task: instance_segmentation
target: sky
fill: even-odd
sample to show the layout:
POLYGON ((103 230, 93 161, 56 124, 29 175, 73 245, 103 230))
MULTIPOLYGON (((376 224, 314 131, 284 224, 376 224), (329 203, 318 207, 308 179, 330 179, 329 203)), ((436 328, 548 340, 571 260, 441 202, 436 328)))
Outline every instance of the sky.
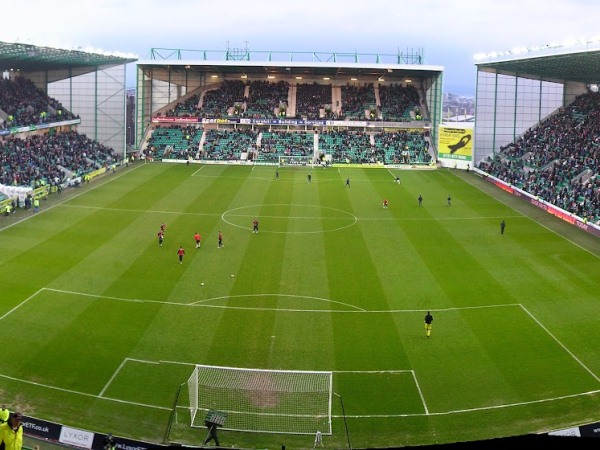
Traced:
MULTIPOLYGON (((474 97, 476 82, 475 55, 518 48, 566 42, 571 39, 595 40, 600 36, 600 0, 370 0, 276 0, 230 1, 196 0, 23 0, 3 9, 0 41, 114 54, 148 60, 152 48, 224 51, 228 48, 247 48, 251 51, 386 54, 421 52, 426 64, 444 67, 444 92, 474 97)), ((135 87, 135 69, 128 68, 127 87, 135 87)))

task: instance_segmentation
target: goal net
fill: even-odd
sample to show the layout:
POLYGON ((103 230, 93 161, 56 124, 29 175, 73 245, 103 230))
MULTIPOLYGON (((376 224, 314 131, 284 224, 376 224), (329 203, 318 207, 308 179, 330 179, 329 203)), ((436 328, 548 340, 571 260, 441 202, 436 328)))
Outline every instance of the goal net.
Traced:
POLYGON ((206 416, 211 411, 222 411, 227 418, 222 428, 229 430, 253 432, 299 434, 315 434, 318 430, 323 434, 331 434, 331 418, 332 372, 267 370, 197 365, 188 380, 188 386, 192 427, 203 427, 206 416))
POLYGON ((279 166, 284 167, 284 166, 297 167, 304 167, 308 166, 310 167, 314 167, 314 156, 283 156, 279 155, 279 166))

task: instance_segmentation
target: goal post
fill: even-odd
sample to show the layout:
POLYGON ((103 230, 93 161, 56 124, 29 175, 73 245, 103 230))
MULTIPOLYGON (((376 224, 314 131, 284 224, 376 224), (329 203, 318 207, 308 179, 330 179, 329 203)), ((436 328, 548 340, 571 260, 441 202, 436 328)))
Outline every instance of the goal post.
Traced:
POLYGON ((331 435, 332 383, 332 372, 253 369, 202 365, 196 365, 188 380, 189 403, 192 427, 203 427, 206 415, 211 411, 222 411, 228 417, 222 429, 238 431, 285 434, 307 434, 314 435, 318 431, 325 435, 331 435))
POLYGON ((314 167, 315 163, 314 156, 310 155, 311 156, 287 156, 279 155, 279 167, 314 167))

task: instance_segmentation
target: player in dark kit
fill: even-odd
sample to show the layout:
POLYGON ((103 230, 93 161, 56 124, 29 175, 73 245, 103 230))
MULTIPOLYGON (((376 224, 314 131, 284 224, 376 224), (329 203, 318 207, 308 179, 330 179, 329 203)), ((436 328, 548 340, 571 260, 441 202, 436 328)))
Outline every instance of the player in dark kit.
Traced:
POLYGON ((159 231, 157 235, 158 235, 158 239, 159 245, 160 246, 162 247, 164 238, 164 233, 161 229, 161 231, 159 231))
POLYGON ((255 218, 253 221, 253 233, 258 233, 259 224, 257 219, 255 218))
POLYGON ((433 320, 433 316, 431 315, 430 311, 428 311, 424 319, 425 325, 426 337, 429 338, 431 333, 431 325, 433 320))
POLYGON ((223 241, 223 236, 221 231, 219 231, 218 236, 218 248, 220 248, 224 246, 223 241))
POLYGON ((421 207, 422 205, 423 198, 421 194, 420 194, 418 198, 418 206, 421 207))
POLYGON ((206 438, 203 443, 203 445, 207 445, 212 439, 214 441, 216 446, 219 447, 220 445, 219 440, 217 434, 217 424, 206 421, 205 422, 205 426, 206 426, 208 430, 208 434, 206 438))
POLYGON ((506 225, 504 220, 502 220, 500 224, 501 235, 502 234, 504 234, 505 228, 506 225))
POLYGON ((180 265, 181 263, 182 265, 183 258, 185 254, 185 251, 182 246, 180 246, 177 252, 178 257, 180 265))

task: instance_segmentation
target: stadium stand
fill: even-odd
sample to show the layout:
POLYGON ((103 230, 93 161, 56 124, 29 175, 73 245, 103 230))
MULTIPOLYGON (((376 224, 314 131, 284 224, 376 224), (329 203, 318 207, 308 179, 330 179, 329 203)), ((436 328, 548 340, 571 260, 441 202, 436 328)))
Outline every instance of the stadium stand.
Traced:
POLYGON ((249 94, 246 103, 244 116, 254 118, 273 118, 281 116, 283 111, 285 117, 285 112, 287 107, 289 90, 289 83, 285 81, 280 81, 276 83, 272 83, 267 81, 254 80, 249 83, 249 94))
POLYGON ((600 129, 600 93, 587 93, 577 97, 574 102, 527 131, 513 143, 501 148, 500 152, 480 162, 479 168, 552 204, 594 223, 600 224, 600 179, 598 174, 600 159, 600 140, 598 136, 600 129))
POLYGON ((5 129, 13 127, 46 123, 57 122, 61 120, 67 120, 75 118, 73 114, 64 108, 60 102, 48 96, 28 79, 21 77, 16 77, 13 79, 5 78, 0 80, 0 117, 2 120, 0 127, 5 129))
POLYGON ((378 94, 380 101, 381 119, 387 121, 410 122, 413 118, 411 114, 420 104, 419 94, 416 88, 411 85, 405 87, 396 83, 389 85, 380 85, 378 88, 378 94))
POLYGON ((296 85, 295 112, 295 117, 303 117, 307 119, 317 119, 321 117, 321 110, 325 110, 325 105, 331 104, 332 100, 332 90, 330 84, 306 83, 300 83, 296 85))
POLYGON ((342 96, 342 111, 341 116, 350 120, 364 120, 366 119, 375 120, 379 117, 377 110, 374 85, 371 83, 366 83, 360 86, 349 84, 343 86, 341 90, 342 96))
POLYGON ((204 142, 201 149, 201 158, 216 161, 226 161, 247 159, 251 159, 256 151, 256 144, 258 137, 258 133, 249 129, 245 130, 210 130, 205 133, 204 142))
POLYGON ((0 184, 14 186, 25 186, 34 188, 46 185, 54 186, 65 183, 68 179, 82 176, 90 172, 114 163, 117 159, 113 150, 89 139, 84 135, 73 131, 57 134, 30 135, 23 138, 17 137, 12 137, 0 142, 0 184))

